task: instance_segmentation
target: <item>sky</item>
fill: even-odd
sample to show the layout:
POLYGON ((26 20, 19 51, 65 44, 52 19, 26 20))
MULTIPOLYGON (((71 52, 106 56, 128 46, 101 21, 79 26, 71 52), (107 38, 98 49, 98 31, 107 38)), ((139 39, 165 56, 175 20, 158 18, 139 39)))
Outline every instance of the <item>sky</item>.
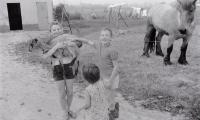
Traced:
POLYGON ((135 4, 141 4, 152 3, 150 4, 158 2, 164 2, 162 1, 166 2, 173 1, 171 0, 53 0, 55 6, 56 5, 60 3, 65 3, 71 5, 81 5, 81 3, 97 4, 113 4, 120 3, 135 4))

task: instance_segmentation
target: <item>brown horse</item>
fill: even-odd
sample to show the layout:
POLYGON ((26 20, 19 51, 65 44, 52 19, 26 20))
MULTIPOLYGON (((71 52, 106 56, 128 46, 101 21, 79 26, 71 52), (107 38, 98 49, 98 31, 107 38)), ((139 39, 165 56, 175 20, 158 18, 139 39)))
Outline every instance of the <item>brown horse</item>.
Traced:
POLYGON ((189 64, 188 63, 186 59, 186 54, 188 43, 191 37, 195 27, 195 23, 194 19, 196 7, 196 1, 198 0, 174 0, 173 2, 169 3, 162 3, 152 6, 149 11, 148 14, 147 27, 147 31, 144 40, 144 49, 143 56, 145 56, 149 57, 149 51, 152 52, 155 48, 156 50, 156 55, 162 56, 164 56, 164 63, 166 65, 171 65, 172 63, 170 60, 170 55, 173 49, 173 45, 174 41, 179 39, 182 38, 183 40, 181 48, 181 53, 179 58, 178 63, 185 65, 189 64), (162 38, 164 35, 168 35, 168 42, 167 55, 166 53, 165 57, 162 51, 160 43, 162 38), (156 36, 156 32, 157 30, 157 34, 156 36))

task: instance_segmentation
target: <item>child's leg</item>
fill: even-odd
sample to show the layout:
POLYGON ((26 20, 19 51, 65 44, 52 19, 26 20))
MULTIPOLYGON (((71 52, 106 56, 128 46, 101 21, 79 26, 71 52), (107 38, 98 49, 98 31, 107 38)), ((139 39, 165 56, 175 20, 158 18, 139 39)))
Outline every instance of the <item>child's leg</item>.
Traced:
POLYGON ((109 97, 110 95, 110 103, 108 104, 110 104, 109 108, 110 110, 114 110, 116 101, 115 102, 116 92, 115 90, 111 90, 110 93, 109 97))
POLYGON ((64 117, 68 117, 68 113, 67 115, 68 111, 68 107, 69 108, 67 103, 66 96, 67 94, 65 89, 66 85, 65 87, 65 81, 63 80, 58 81, 56 82, 57 84, 59 95, 60 99, 60 103, 62 108, 64 112, 64 117))
POLYGON ((110 116, 109 114, 110 117, 110 120, 114 120, 114 119, 119 117, 119 104, 116 100, 115 98, 117 95, 117 90, 119 87, 119 74, 115 79, 115 81, 113 85, 112 84, 112 88, 110 96, 112 98, 111 101, 109 108, 110 112, 110 116))
POLYGON ((112 99, 111 104, 111 108, 114 108, 115 104, 116 103, 115 98, 117 95, 117 90, 119 87, 119 74, 115 79, 115 81, 112 86, 111 95, 110 95, 112 99), (113 100, 113 98, 114 98, 114 99, 113 100))
POLYGON ((116 95, 116 91, 114 90, 112 90, 111 93, 110 97, 115 98, 113 99, 112 100, 109 107, 109 120, 114 120, 119 117, 119 104, 115 99, 116 95))
POLYGON ((67 103, 69 110, 72 102, 73 96, 73 83, 74 79, 67 79, 66 81, 65 79, 66 87, 67 99, 67 103))

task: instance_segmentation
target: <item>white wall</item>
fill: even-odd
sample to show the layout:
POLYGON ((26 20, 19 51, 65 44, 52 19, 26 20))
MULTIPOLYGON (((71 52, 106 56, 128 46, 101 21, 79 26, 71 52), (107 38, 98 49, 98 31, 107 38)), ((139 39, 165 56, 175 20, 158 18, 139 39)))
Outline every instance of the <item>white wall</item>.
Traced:
POLYGON ((5 25, 9 26, 8 14, 7 7, 7 3, 20 3, 21 10, 22 22, 23 25, 28 24, 38 24, 37 11, 36 1, 37 2, 47 2, 48 6, 48 19, 49 23, 52 22, 53 16, 53 4, 52 0, 0 0, 0 27, 1 25, 5 25))
POLYGON ((8 20, 7 6, 4 0, 0 0, 0 25, 9 25, 8 20))
MULTIPOLYGON (((34 0, 37 2, 47 2, 48 6, 48 20, 50 24, 53 20, 53 0, 34 0)), ((36 3, 35 2, 35 4, 36 4, 36 3)), ((36 5, 36 7, 37 7, 37 6, 36 5)))

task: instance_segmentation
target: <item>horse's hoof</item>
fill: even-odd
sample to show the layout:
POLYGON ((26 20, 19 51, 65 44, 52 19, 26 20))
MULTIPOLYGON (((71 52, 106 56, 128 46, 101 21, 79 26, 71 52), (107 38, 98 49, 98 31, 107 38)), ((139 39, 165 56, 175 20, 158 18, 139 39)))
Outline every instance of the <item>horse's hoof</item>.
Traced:
POLYGON ((164 54, 162 53, 156 52, 156 55, 159 56, 164 57, 164 54))
POLYGON ((142 56, 144 56, 148 58, 151 56, 147 53, 143 53, 142 56))
POLYGON ((164 65, 168 66, 166 65, 171 65, 174 64, 170 61, 164 61, 164 65))
POLYGON ((182 61, 180 60, 177 62, 182 65, 188 65, 189 63, 185 60, 182 61))

